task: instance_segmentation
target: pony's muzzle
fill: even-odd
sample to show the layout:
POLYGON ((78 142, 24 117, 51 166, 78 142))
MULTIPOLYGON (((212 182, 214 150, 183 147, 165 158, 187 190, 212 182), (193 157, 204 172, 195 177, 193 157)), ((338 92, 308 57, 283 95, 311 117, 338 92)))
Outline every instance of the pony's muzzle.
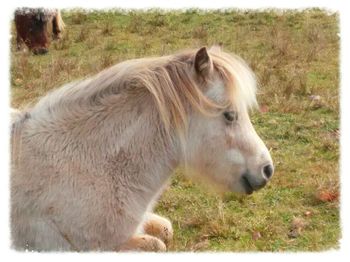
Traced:
POLYGON ((48 49, 44 47, 40 47, 42 48, 37 48, 33 50, 33 53, 36 55, 43 55, 47 53, 48 51, 48 49))
POLYGON ((244 173, 241 178, 241 182, 244 188, 246 193, 249 194, 253 193, 253 191, 256 191, 264 187, 272 176, 274 171, 274 169, 273 165, 269 163, 269 164, 264 165, 261 169, 261 176, 258 176, 258 177, 254 175, 249 172, 244 173))

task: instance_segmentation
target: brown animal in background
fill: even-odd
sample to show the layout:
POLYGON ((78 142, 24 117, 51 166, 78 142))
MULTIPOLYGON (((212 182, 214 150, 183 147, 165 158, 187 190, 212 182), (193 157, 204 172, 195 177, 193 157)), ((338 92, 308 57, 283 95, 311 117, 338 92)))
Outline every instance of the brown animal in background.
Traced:
POLYGON ((52 31, 52 35, 53 39, 60 39, 63 30, 65 26, 61 16, 60 11, 55 9, 33 8, 20 8, 15 11, 15 23, 17 34, 17 50, 20 50, 23 43, 35 54, 44 54, 48 52, 48 48, 50 44, 49 32, 52 31))

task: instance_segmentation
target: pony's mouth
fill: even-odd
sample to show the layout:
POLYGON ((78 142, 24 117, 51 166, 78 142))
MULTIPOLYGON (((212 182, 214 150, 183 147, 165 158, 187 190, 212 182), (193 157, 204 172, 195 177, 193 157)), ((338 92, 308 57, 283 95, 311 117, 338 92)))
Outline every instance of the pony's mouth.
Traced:
POLYGON ((248 179, 244 174, 241 178, 242 184, 244 188, 245 192, 245 193, 249 195, 253 193, 254 189, 250 183, 248 179))
POLYGON ((264 180, 258 180, 252 176, 248 171, 247 173, 243 174, 241 178, 241 184, 243 185, 246 194, 252 194, 254 190, 255 191, 256 191, 262 188, 267 184, 267 180, 263 179, 264 180))

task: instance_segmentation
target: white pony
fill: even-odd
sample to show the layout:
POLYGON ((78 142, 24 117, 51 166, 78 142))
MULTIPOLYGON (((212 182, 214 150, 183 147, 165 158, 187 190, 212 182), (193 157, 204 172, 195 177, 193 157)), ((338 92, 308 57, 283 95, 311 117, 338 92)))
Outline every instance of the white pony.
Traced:
POLYGON ((71 250, 76 251, 99 250, 133 250, 164 251, 173 234, 170 221, 151 213, 153 205, 176 167, 182 166, 226 190, 249 194, 263 187, 273 174, 273 164, 268 150, 253 128, 248 115, 249 108, 256 104, 254 75, 240 58, 228 54, 215 47, 208 50, 204 47, 198 50, 188 51, 165 57, 131 60, 116 65, 90 78, 69 84, 44 97, 33 107, 21 113, 16 113, 11 128, 12 169, 11 180, 11 225, 13 248, 21 250, 71 250))

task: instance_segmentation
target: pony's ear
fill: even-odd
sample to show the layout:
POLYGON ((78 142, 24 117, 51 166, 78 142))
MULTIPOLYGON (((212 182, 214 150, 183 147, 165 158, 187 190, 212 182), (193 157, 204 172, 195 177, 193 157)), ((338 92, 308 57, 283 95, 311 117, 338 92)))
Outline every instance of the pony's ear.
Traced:
POLYGON ((197 73, 204 76, 209 73, 212 69, 213 65, 212 61, 207 51, 206 47, 201 47, 197 52, 195 56, 194 65, 195 69, 197 73))

